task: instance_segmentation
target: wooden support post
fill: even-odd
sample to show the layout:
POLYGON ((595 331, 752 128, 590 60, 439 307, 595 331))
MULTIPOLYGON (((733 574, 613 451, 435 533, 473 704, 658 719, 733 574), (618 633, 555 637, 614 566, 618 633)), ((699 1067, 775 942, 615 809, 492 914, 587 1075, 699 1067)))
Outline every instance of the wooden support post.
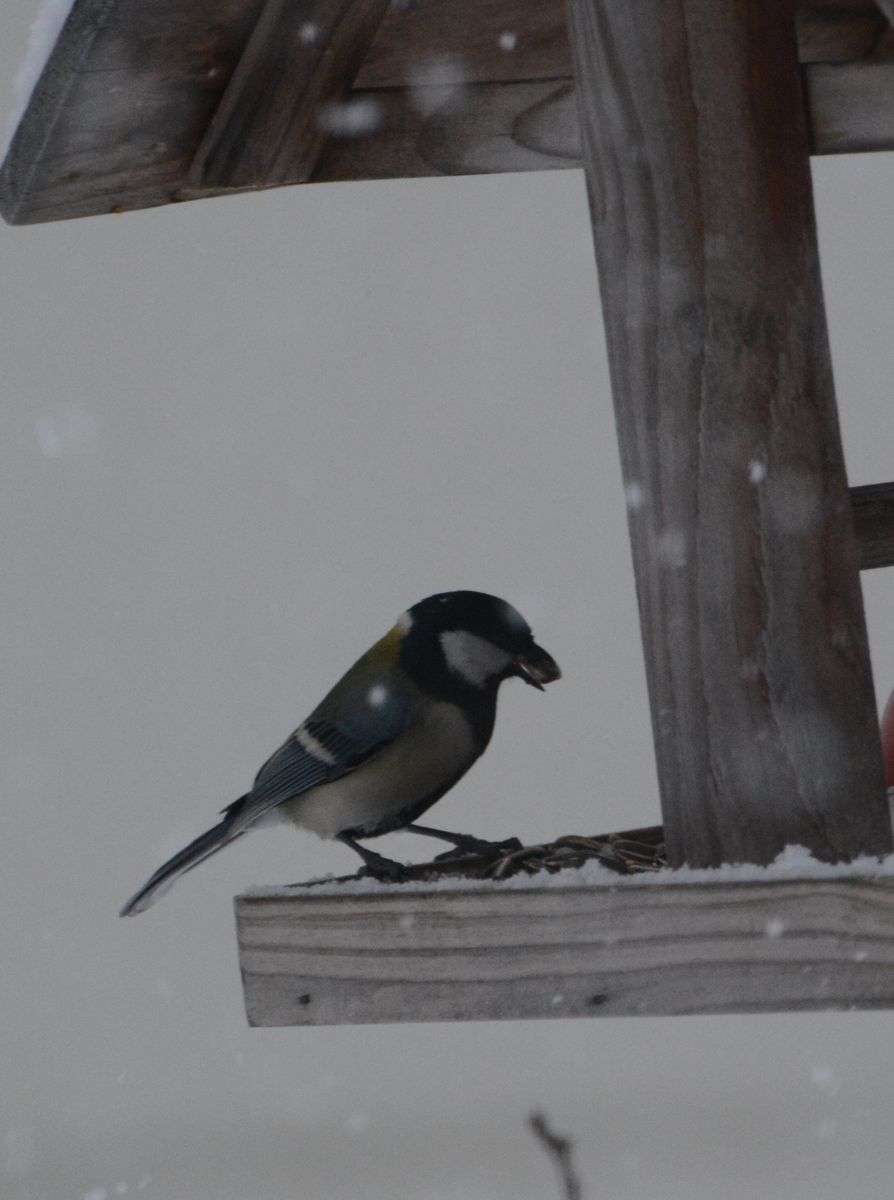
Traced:
POLYGON ((711 865, 726 861, 766 862, 794 842, 829 860, 890 851, 891 841, 855 546, 837 418, 819 272, 793 0, 569 0, 582 135, 629 514, 669 859, 674 864, 711 865))
POLYGON ((894 482, 850 488, 850 494, 859 553, 861 570, 865 570, 894 565, 894 482))

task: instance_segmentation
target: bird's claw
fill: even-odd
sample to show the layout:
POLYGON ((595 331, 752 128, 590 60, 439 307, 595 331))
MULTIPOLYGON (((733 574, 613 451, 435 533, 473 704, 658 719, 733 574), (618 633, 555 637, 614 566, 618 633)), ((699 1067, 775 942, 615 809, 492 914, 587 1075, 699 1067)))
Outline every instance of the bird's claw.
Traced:
POLYGON ((522 843, 516 836, 498 842, 470 837, 464 839, 449 850, 440 854, 435 857, 434 862, 447 861, 472 855, 497 858, 522 848, 522 843))
POLYGON ((358 873, 359 877, 370 877, 382 882, 399 883, 408 882, 411 877, 406 867, 399 863, 376 855, 377 861, 367 861, 358 873))

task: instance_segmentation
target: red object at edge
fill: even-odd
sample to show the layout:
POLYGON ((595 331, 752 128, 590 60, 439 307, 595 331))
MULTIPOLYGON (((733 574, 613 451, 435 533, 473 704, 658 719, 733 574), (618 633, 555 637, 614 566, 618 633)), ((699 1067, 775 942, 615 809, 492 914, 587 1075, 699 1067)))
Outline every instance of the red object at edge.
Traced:
POLYGON ((885 708, 881 721, 881 737, 885 766, 886 783, 888 787, 894 787, 894 691, 892 691, 885 708))

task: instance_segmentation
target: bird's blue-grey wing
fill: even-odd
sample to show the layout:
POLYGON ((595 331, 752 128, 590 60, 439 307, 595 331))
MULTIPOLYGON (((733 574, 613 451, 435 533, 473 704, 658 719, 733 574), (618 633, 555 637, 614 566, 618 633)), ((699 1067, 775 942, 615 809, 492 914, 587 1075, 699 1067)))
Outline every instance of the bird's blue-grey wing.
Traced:
POLYGON ((333 721, 314 712, 260 768, 251 791, 224 810, 239 826, 246 827, 277 806, 311 789, 339 778, 369 761, 395 740, 406 726, 410 708, 410 697, 395 697, 391 694, 389 703, 375 703, 367 713, 362 706, 349 714, 335 710, 333 721))

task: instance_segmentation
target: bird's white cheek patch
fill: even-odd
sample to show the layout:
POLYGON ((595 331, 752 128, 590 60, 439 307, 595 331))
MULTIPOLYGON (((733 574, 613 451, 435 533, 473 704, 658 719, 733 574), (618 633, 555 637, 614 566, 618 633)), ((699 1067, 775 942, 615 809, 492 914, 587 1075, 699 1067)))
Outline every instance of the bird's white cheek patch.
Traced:
POLYGON ((385 704, 388 698, 388 693, 386 688, 382 684, 378 684, 371 687, 367 694, 367 701, 373 708, 380 708, 385 704))
POLYGON ((469 684, 481 688, 493 677, 500 674, 509 664, 510 656, 503 650, 487 640, 464 630, 453 630, 443 632, 439 635, 440 641, 449 669, 469 684))

